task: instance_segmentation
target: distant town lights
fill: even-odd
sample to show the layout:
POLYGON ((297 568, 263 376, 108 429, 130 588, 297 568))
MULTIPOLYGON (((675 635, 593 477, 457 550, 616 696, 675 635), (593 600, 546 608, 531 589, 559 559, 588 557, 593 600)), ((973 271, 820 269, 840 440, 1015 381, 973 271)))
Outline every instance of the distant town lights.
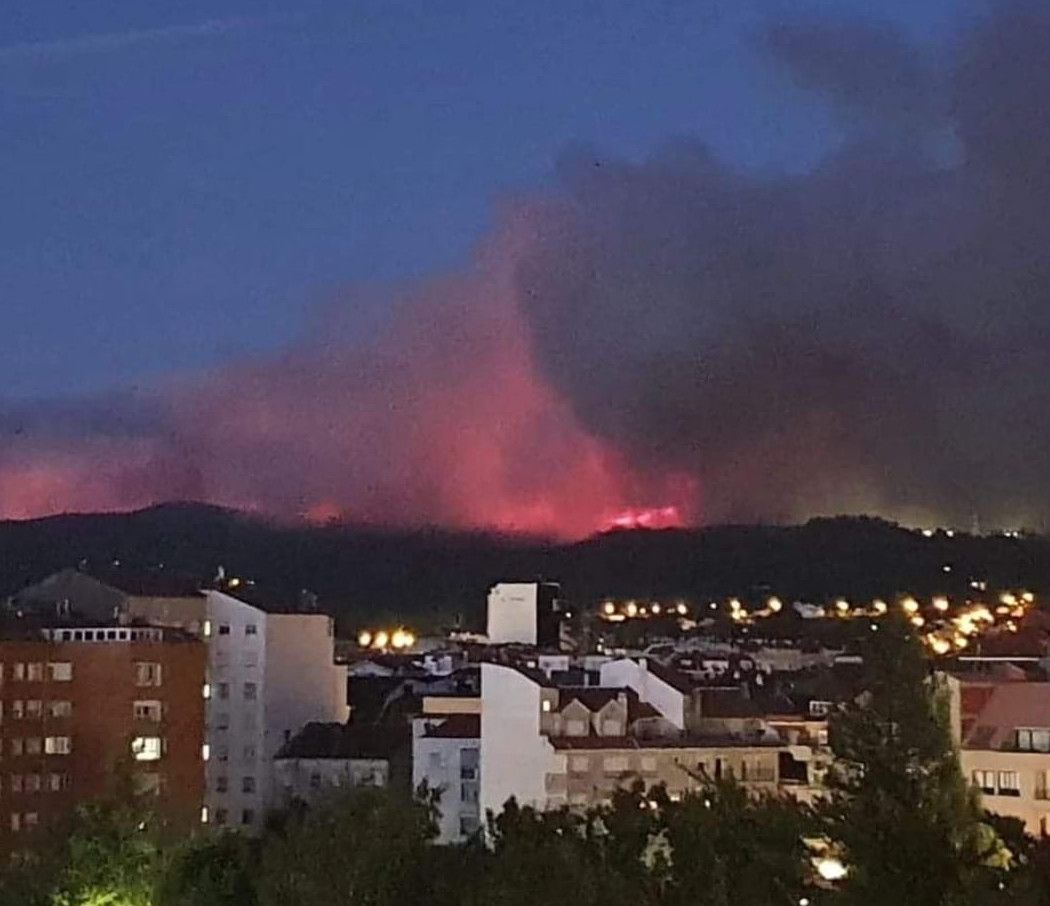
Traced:
POLYGON ((616 607, 614 603, 610 601, 606 601, 603 605, 603 610, 604 614, 609 615, 613 615, 616 611, 616 607))
POLYGON ((625 610, 627 616, 632 618, 638 615, 638 606, 632 601, 627 604, 625 610))
POLYGON ((943 596, 939 596, 934 598, 932 603, 934 608, 935 609, 940 612, 945 612, 949 609, 950 605, 948 598, 943 596))
POLYGON ((901 605, 906 614, 913 615, 919 611, 919 602, 913 597, 907 597, 902 601, 901 605))
POLYGON ((781 611, 783 606, 782 601, 776 597, 772 597, 768 600, 767 605, 768 609, 773 613, 777 613, 781 611))

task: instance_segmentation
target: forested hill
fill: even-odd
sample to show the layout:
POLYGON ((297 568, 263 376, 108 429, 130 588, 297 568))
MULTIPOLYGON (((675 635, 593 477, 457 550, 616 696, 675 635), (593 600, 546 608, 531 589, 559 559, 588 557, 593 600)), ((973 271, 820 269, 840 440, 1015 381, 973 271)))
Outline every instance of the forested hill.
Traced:
POLYGON ((399 532, 347 525, 316 527, 283 524, 214 507, 194 504, 169 504, 127 514, 72 515, 29 521, 0 523, 0 595, 4 596, 60 568, 79 565, 91 572, 163 573, 209 580, 219 569, 295 595, 302 588, 317 593, 322 608, 343 619, 345 624, 395 617, 428 627, 455 622, 480 628, 486 589, 500 579, 546 578, 561 581, 566 596, 584 605, 606 596, 701 600, 730 595, 749 597, 773 593, 788 599, 824 600, 839 594, 858 601, 900 592, 966 594, 972 579, 987 581, 990 586, 1050 589, 1050 544, 1045 537, 978 537, 940 533, 931 538, 873 518, 818 519, 801 526, 731 526, 684 530, 614 532, 573 544, 436 530, 399 532))

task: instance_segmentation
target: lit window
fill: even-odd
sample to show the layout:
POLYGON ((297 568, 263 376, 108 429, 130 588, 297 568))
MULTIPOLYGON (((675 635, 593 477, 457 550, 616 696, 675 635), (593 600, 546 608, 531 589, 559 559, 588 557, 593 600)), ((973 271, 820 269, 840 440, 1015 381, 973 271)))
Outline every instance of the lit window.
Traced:
POLYGON ((542 710, 545 714, 551 712, 552 708, 552 704, 550 700, 544 699, 542 702, 542 710))
POLYGON ((206 762, 210 760, 210 756, 211 752, 209 743, 202 744, 201 753, 202 760, 206 762))
POLYGON ((44 748, 45 754, 52 755, 67 755, 71 753, 72 749, 72 738, 68 736, 50 736, 45 738, 44 743, 44 748))
POLYGON ((163 707, 161 702, 157 700, 138 700, 133 702, 133 718, 138 721, 159 722, 162 720, 163 707))
POLYGON ((202 695, 203 699, 207 700, 211 698, 212 689, 210 683, 204 683, 202 687, 202 695))
POLYGON ((69 662, 52 662, 47 665, 49 678, 53 682, 67 682, 72 680, 73 676, 73 665, 69 662))
POLYGON ((24 702, 21 700, 13 700, 10 705, 11 717, 15 719, 21 719, 24 715, 24 702))
POLYGON ((26 677, 27 681, 34 682, 42 682, 44 679, 44 664, 37 662, 27 664, 26 677))
POLYGON ((162 754, 162 741, 160 737, 150 736, 148 737, 136 737, 132 740, 131 747, 132 754, 136 761, 155 761, 160 759, 162 754))
POLYGON ((246 682, 244 685, 244 700, 253 701, 257 699, 257 684, 253 682, 246 682))
POLYGON ((48 707, 49 717, 56 718, 71 717, 73 709, 71 701, 57 700, 49 702, 48 707))
POLYGON ((48 775, 48 787, 51 792, 59 792, 69 787, 69 780, 68 775, 57 773, 52 773, 48 775))
POLYGON ((212 622, 211 620, 205 620, 203 626, 203 633, 204 637, 211 637, 213 631, 212 622))
POLYGON ((209 811, 207 806, 202 806, 200 814, 200 820, 202 824, 207 824, 209 820, 209 811))
POLYGON ((1020 751, 1050 752, 1050 729, 1026 728, 1017 729, 1017 746, 1020 751))
POLYGON ((135 673, 136 685, 140 687, 153 686, 160 686, 162 683, 162 668, 161 664, 153 662, 135 662, 135 673))
POLYGON ((25 664, 21 662, 13 664, 12 673, 12 680, 21 681, 25 679, 25 664))
POLYGON ((996 782, 995 772, 991 770, 974 770, 972 775, 974 785, 978 787, 983 793, 990 795, 994 795, 996 791, 995 781, 996 782))

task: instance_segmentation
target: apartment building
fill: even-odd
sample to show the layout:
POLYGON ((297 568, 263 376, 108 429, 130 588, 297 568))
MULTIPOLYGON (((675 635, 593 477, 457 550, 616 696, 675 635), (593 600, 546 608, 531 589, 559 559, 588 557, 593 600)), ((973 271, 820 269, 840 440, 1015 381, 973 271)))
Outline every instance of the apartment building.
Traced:
POLYGON ((312 721, 345 723, 349 713, 346 702, 346 666, 334 664, 334 621, 328 616, 264 592, 245 582, 230 580, 220 589, 206 589, 193 596, 174 600, 160 596, 130 598, 127 607, 130 616, 151 623, 197 629, 207 648, 205 753, 207 760, 206 770, 205 821, 218 827, 235 826, 258 831, 268 810, 280 800, 273 778, 273 761, 279 750, 303 727, 312 721))
POLYGON ((996 814, 1020 819, 1029 833, 1038 836, 1050 836, 1050 683, 1026 681, 1016 678, 1003 680, 954 680, 953 698, 957 716, 954 722, 960 747, 960 762, 964 774, 981 793, 984 806, 996 814))
POLYGON ((199 683, 198 698, 204 697, 203 751, 206 761, 206 786, 202 816, 209 825, 260 829, 265 815, 276 799, 272 773, 273 756, 305 725, 312 721, 344 723, 347 718, 346 667, 334 663, 334 623, 328 615, 318 612, 309 597, 275 595, 242 578, 222 578, 209 589, 187 578, 161 574, 141 576, 115 568, 98 577, 76 570, 64 570, 20 591, 10 602, 12 608, 51 618, 61 614, 113 619, 124 625, 146 625, 180 631, 203 641, 206 654, 205 675, 199 683))
POLYGON ((417 789, 422 785, 438 793, 438 843, 461 843, 477 833, 481 825, 480 794, 480 709, 473 706, 477 699, 461 699, 471 713, 454 713, 447 710, 451 703, 447 698, 434 702, 438 709, 415 720, 413 727, 413 787, 417 789))
POLYGON ((643 674, 625 663, 613 671, 603 667, 603 677, 620 675, 637 686, 557 687, 541 672, 508 665, 483 663, 479 756, 480 782, 479 814, 498 813, 509 798, 542 810, 564 806, 585 807, 608 801, 616 789, 640 781, 647 786, 664 785, 673 797, 701 787, 706 780, 732 777, 756 790, 775 790, 779 783, 780 755, 788 749, 776 733, 694 733, 682 726, 688 710, 684 693, 661 679, 649 684, 650 670, 643 674))
POLYGON ((183 829, 199 822, 204 798, 204 700, 205 650, 200 641, 184 633, 153 627, 109 625, 53 625, 46 627, 11 626, 0 639, 0 850, 9 851, 27 845, 33 830, 66 815, 75 805, 116 792, 115 785, 124 777, 138 792, 155 796, 157 811, 183 829))

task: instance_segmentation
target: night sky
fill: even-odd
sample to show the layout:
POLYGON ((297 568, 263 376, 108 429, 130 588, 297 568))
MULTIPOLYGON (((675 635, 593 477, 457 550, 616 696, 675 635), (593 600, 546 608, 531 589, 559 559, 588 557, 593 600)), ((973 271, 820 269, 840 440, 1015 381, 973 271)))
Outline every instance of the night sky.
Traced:
POLYGON ((1049 485, 1050 319, 1050 125, 1047 3, 966 4, 955 0, 780 2, 301 2, 67 3, 9 0, 0 21, 0 517, 134 507, 168 499, 202 499, 279 515, 577 534, 642 514, 655 523, 778 520, 865 510, 915 523, 1042 524, 1049 485))

